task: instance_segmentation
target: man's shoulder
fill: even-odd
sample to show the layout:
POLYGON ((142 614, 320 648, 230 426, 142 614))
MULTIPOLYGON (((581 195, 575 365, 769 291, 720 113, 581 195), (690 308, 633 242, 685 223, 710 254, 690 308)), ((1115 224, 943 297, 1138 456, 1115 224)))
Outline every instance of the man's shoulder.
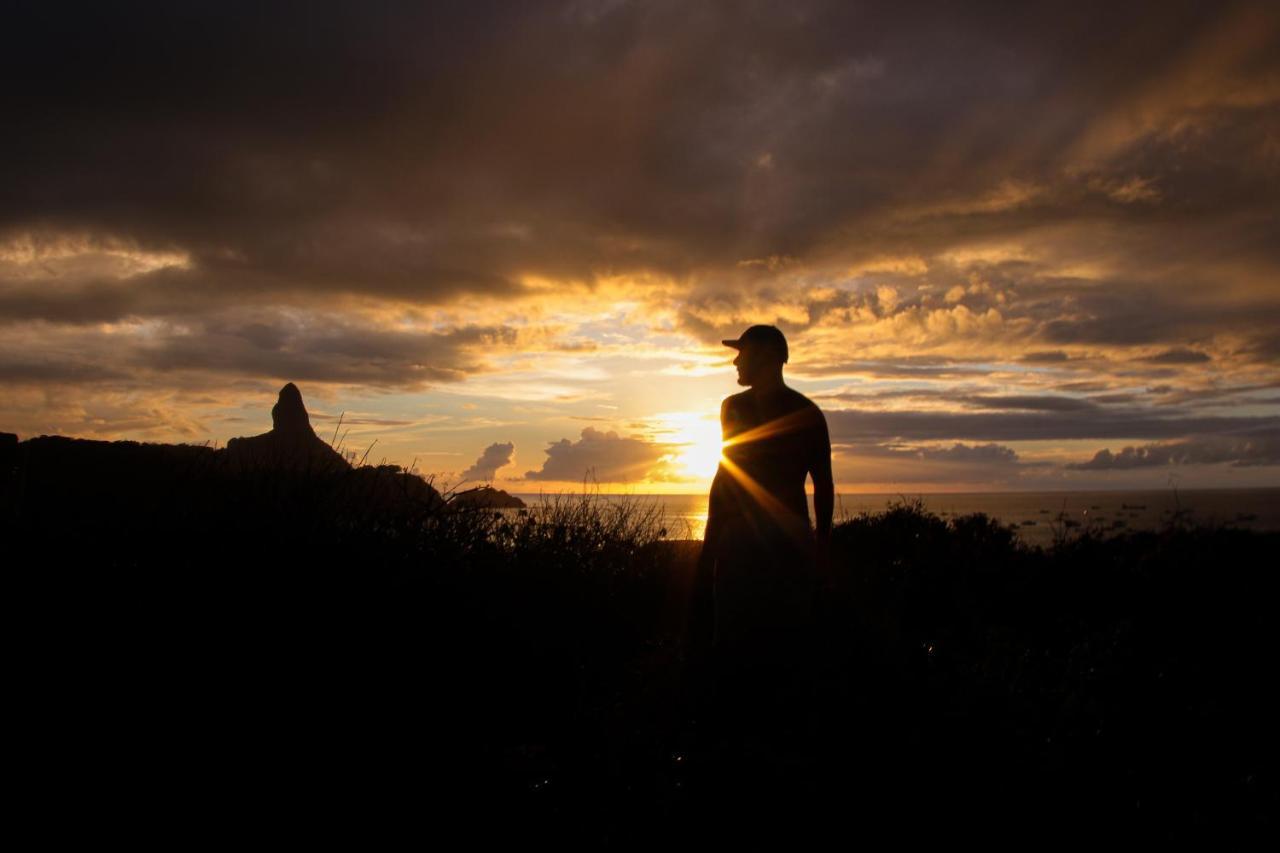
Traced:
POLYGON ((794 411, 802 411, 809 415, 821 415, 821 410, 815 403, 802 393, 787 386, 786 390, 788 397, 788 408, 794 411))
POLYGON ((785 391, 796 405, 801 405, 816 408, 818 407, 804 394, 789 386, 785 386, 785 391))
POLYGON ((748 408, 750 391, 744 391, 729 396, 723 399, 721 407, 721 413, 722 417, 743 411, 748 408))
MULTIPOLYGON (((821 409, 805 395, 785 385, 780 391, 781 401, 780 410, 787 413, 801 413, 807 420, 813 418, 822 418, 821 409)), ((723 398, 721 409, 722 414, 753 410, 755 406, 752 396, 753 392, 749 389, 723 398)), ((771 405, 778 406, 776 401, 771 405)))
POLYGON ((826 420, 820 408, 805 395, 788 387, 789 397, 786 407, 794 424, 793 428, 806 434, 817 436, 826 434, 827 429, 826 420))

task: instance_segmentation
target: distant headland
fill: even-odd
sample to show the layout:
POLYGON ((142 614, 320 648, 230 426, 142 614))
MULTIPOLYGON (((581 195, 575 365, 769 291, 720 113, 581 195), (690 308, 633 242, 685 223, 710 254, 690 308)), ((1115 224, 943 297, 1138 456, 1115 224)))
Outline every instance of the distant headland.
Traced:
POLYGON ((200 445, 104 441, 44 435, 21 441, 16 434, 0 432, 0 469, 10 470, 19 465, 39 470, 41 481, 69 496, 79 494, 104 499, 113 494, 126 499, 137 499, 174 485, 171 478, 198 473, 224 480, 251 479, 271 475, 330 480, 337 479, 376 508, 524 508, 524 502, 502 490, 487 486, 442 495, 429 481, 396 465, 354 465, 314 432, 299 388, 291 381, 282 387, 271 411, 273 428, 259 435, 232 438, 223 449, 200 445))

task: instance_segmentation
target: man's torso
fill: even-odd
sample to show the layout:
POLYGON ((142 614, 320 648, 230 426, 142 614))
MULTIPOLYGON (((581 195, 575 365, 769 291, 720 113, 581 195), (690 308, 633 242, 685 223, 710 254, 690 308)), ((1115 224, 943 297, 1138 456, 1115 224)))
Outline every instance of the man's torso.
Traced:
POLYGON ((821 411, 803 395, 785 387, 767 396, 748 391, 727 398, 722 413, 722 426, 725 443, 723 467, 729 476, 719 478, 722 494, 712 496, 718 511, 728 519, 740 517, 765 534, 807 535, 809 530, 808 502, 805 493, 805 479, 822 447, 823 425, 821 411))

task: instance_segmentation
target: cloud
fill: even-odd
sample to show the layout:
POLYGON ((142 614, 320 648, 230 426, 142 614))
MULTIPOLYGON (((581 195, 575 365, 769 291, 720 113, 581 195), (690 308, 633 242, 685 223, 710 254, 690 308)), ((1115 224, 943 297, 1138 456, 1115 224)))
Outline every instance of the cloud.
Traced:
MULTIPOLYGON (((1147 38, 1149 13, 1108 14, 1113 39, 1082 39, 1090 13, 1044 6, 1018 22, 991 11, 854 10, 840 2, 807 2, 801 12, 713 7, 691 16, 681 4, 625 4, 590 20, 552 4, 411 9, 381 15, 334 3, 313 3, 304 25, 288 10, 249 5, 220 10, 133 8, 66 19, 32 6, 14 14, 24 38, 5 51, 5 70, 28 81, 5 105, 24 133, 6 138, 0 225, 117 240, 186 257, 196 278, 234 287, 234 280, 256 275, 276 292, 360 293, 425 302, 468 294, 519 295, 525 275, 590 281, 602 270, 719 277, 743 258, 838 258, 849 266, 880 256, 927 258, 989 236, 1093 217, 1124 228, 1167 220, 1158 202, 1211 204, 1205 219, 1235 219, 1256 207, 1272 93, 1263 84, 1276 62, 1250 37, 1232 54, 1186 52, 1185 68, 1166 60, 1170 44, 1203 44, 1231 24, 1233 10, 1162 9, 1161 38, 1147 38), (1154 124, 1115 131, 1135 103, 1148 105, 1154 124), (76 60, 55 68, 47 58, 69 50, 76 60), (1132 87, 1101 86, 1097 80, 1134 79, 1132 87), (1079 139, 1109 139, 1080 154, 1079 139), (1187 76, 1196 80, 1194 102, 1185 98, 1187 76), (1193 121, 1198 136, 1175 133, 1193 121)), ((1251 30, 1274 31, 1275 15, 1263 14, 1251 30)))
POLYGON ((517 334, 508 327, 463 325, 455 328, 411 330, 389 328, 373 320, 312 311, 262 310, 230 310, 199 316, 119 323, 110 328, 33 324, 11 328, 0 345, 0 375, 10 382, 41 384, 112 380, 119 382, 150 380, 167 375, 202 377, 205 384, 245 377, 389 387, 420 388, 484 372, 492 349, 513 347, 517 334))
POLYGON ((1054 395, 949 395, 950 399, 967 406, 993 410, 1022 410, 1068 412, 1091 411, 1096 408, 1095 404, 1088 400, 1075 397, 1054 395))
MULTIPOLYGON (((0 143, 0 378, 23 399, 0 417, 104 434, 138 425, 141 410, 110 404, 78 421, 61 405, 44 418, 29 392, 159 400, 198 388, 231 400, 230 389, 277 380, 415 393, 446 387, 506 400, 571 402, 602 393, 630 394, 661 349, 673 391, 717 368, 718 341, 756 322, 777 322, 793 344, 789 375, 824 391, 846 378, 904 411, 834 415, 847 440, 923 445, 1080 438, 1162 443, 1241 426, 1226 407, 1247 402, 1255 420, 1278 416, 1277 403, 1232 390, 1265 383, 1280 356, 1280 252, 1279 55, 1280 12, 1261 4, 1037 4, 1018 17, 989 6, 868 7, 830 0, 786 4, 573 3, 400 6, 380 11, 319 0, 305 14, 266 4, 158 4, 65 13, 29 3, 10 13, 0 72, 24 83, 0 94, 11 132, 0 143)), ((581 467, 584 439, 571 441, 564 457, 581 467)), ((174 422, 187 429, 206 415, 192 407, 174 422)), ((663 458, 653 446, 636 460, 663 458)))
POLYGON ((1068 469, 1086 471, 1104 471, 1137 469, 1181 465, 1201 465, 1230 464, 1237 467, 1280 465, 1280 429, 1252 434, 1246 437, 1200 437, 1183 441, 1139 446, 1125 446, 1118 454, 1102 448, 1087 462, 1067 464, 1068 469))
POLYGON ((967 445, 956 443, 950 447, 927 449, 920 451, 924 459, 931 461, 995 464, 1001 465, 1015 463, 1018 459, 1017 453, 1010 448, 992 443, 981 445, 967 445))
POLYGON ((562 439, 549 445, 546 451, 548 457, 540 469, 526 472, 525 479, 543 481, 580 482, 587 480, 610 483, 633 483, 645 480, 666 480, 677 479, 666 460, 671 452, 671 447, 636 437, 624 437, 613 431, 603 431, 590 427, 585 427, 578 442, 562 439))
POLYGON ((914 363, 908 358, 891 361, 860 361, 825 363, 808 363, 801 369, 804 375, 814 377, 860 375, 881 378, 917 378, 938 379, 954 377, 977 377, 986 375, 991 371, 978 365, 959 363, 938 364, 914 363))
POLYGON ((1069 360, 1068 354, 1061 350, 1053 350, 1049 351, 1036 351, 1025 353, 1019 357, 1019 361, 1026 363, 1037 364, 1057 364, 1065 362, 1069 360))
POLYGON ((1178 438, 1199 434, 1225 434, 1280 429, 1280 416, 1200 416, 1162 417, 1140 411, 1104 409, 1069 412, 1023 412, 961 413, 925 411, 868 411, 838 410, 825 412, 833 443, 859 444, 894 441, 936 441, 959 440, 990 442, 1133 438, 1178 438))
POLYGON ((1152 364, 1171 364, 1175 365, 1202 364, 1211 361, 1211 357, 1202 352, 1181 348, 1167 350, 1161 353, 1141 359, 1152 364))
MULTIPOLYGON (((1084 412, 1095 410, 1100 399, 1058 394, 1031 394, 1001 395, 969 392, 960 389, 952 390, 946 387, 922 387, 918 382, 905 387, 881 389, 869 392, 840 389, 815 394, 816 398, 825 401, 838 401, 842 403, 855 403, 865 407, 869 403, 879 403, 883 406, 906 401, 917 403, 921 402, 997 412, 1004 411, 1084 412)), ((975 382, 968 387, 980 387, 975 382)), ((1111 398, 1110 402, 1117 402, 1119 398, 1111 398)))
POLYGON ((497 470, 510 464, 514 453, 514 443, 494 443, 488 446, 474 464, 461 474, 462 481, 481 481, 488 482, 494 480, 497 470))
MULTIPOLYGON (((34 386, 5 382, 0 384, 0 410, 6 414, 0 430, 14 432, 24 438, 50 434, 75 435, 96 438, 114 438, 124 432, 137 439, 159 441, 203 442, 209 440, 215 424, 241 424, 241 419, 225 415, 237 402, 232 398, 170 389, 139 390, 112 388, 110 384, 89 383, 96 391, 84 394, 78 387, 57 385, 34 386)), ((266 422, 262 429, 270 427, 269 410, 271 403, 267 401, 258 420, 266 422)), ((262 400, 274 400, 279 388, 262 388, 262 400)), ((245 430, 238 426, 233 434, 244 434, 245 430)))
POLYGON ((339 422, 345 426, 408 426, 415 425, 415 421, 402 419, 374 417, 344 412, 337 415, 309 410, 309 417, 314 422, 339 422))
POLYGON ((887 444, 857 446, 852 448, 857 456, 875 456, 932 463, 976 465, 987 466, 1003 466, 1016 464, 1019 460, 1018 454, 1009 447, 993 443, 978 445, 968 445, 958 442, 948 446, 910 446, 887 444))

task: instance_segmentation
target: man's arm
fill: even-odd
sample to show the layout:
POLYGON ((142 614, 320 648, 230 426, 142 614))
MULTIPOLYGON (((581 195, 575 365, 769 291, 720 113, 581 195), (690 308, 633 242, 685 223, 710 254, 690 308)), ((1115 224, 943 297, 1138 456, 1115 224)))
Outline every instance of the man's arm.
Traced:
POLYGON ((831 453, 829 433, 825 419, 818 409, 816 415, 813 456, 809 471, 814 487, 814 501, 818 570, 825 576, 828 570, 829 551, 834 509, 834 486, 831 462, 831 453))
POLYGON ((723 467, 721 466, 717 471, 711 486, 708 502, 708 512, 704 532, 702 549, 699 562, 700 567, 707 561, 714 563, 722 521, 719 505, 719 494, 722 489, 723 467))
MULTIPOLYGON (((727 474, 721 464, 717 470, 709 492, 707 521, 704 529, 703 544, 696 563, 692 594, 691 635, 691 653, 695 655, 709 647, 713 631, 713 598, 715 565, 720 548, 721 531, 724 523, 723 503, 727 474)), ((728 407, 728 399, 722 405, 721 414, 722 440, 724 436, 725 415, 728 407)))
MULTIPOLYGON (((709 588, 711 581, 711 573, 717 554, 720 532, 723 522, 721 505, 723 501, 726 474, 724 467, 719 465, 711 485, 708 500, 708 514, 704 531, 703 544, 698 563, 699 582, 705 582, 709 588)), ((724 439, 726 415, 730 403, 727 398, 722 404, 720 416, 722 439, 724 439)))

